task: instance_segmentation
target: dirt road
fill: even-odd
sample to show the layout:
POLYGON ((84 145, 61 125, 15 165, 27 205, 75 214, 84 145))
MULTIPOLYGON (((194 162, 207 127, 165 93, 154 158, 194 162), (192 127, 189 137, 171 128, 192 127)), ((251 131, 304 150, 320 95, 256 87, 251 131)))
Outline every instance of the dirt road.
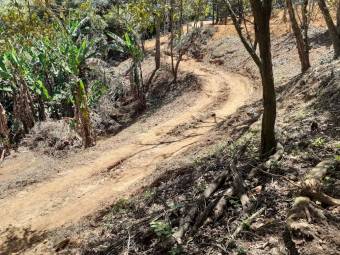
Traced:
POLYGON ((213 117, 207 116, 193 128, 188 127, 177 138, 168 134, 180 125, 188 123, 208 110, 212 108, 218 120, 232 113, 250 99, 253 93, 253 84, 246 78, 239 75, 225 72, 212 65, 201 64, 189 59, 181 64, 181 70, 194 73, 200 77, 202 82, 202 90, 191 95, 185 94, 149 117, 135 123, 115 136, 98 142, 96 147, 71 156, 64 160, 50 160, 32 152, 19 153, 16 158, 8 159, 0 169, 0 183, 5 184, 14 178, 20 178, 28 169, 32 172, 50 168, 57 168, 56 174, 40 182, 28 185, 22 190, 13 193, 0 199, 0 232, 5 230, 9 225, 20 228, 30 227, 34 230, 50 230, 55 228, 72 224, 113 202, 118 198, 129 195, 141 187, 143 179, 153 174, 158 164, 180 153, 199 140, 216 124, 213 117))

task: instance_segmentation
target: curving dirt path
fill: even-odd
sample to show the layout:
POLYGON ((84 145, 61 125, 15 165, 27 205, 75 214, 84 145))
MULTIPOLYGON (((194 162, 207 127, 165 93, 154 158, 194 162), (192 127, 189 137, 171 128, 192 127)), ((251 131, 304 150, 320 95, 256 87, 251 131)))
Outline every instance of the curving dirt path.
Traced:
POLYGON ((0 233, 10 225, 19 228, 25 228, 30 227, 34 230, 49 230, 78 222, 83 217, 89 215, 120 198, 131 194, 141 187, 143 179, 153 174, 158 164, 170 159, 198 141, 211 129, 215 126, 214 118, 208 115, 194 127, 188 127, 178 136, 168 135, 179 126, 191 122, 195 117, 202 116, 208 109, 212 109, 218 120, 234 112, 253 96, 253 83, 246 78, 236 74, 228 73, 212 65, 201 64, 189 59, 181 64, 181 70, 194 73, 199 76, 202 82, 202 90, 196 93, 184 95, 179 99, 150 117, 135 123, 118 134, 114 137, 100 141, 96 147, 69 157, 65 160, 55 160, 51 161, 31 152, 21 153, 15 158, 6 161, 0 171, 0 183, 5 183, 14 178, 19 178, 21 171, 50 167, 58 168, 58 174, 39 183, 34 183, 13 194, 0 198, 0 233))

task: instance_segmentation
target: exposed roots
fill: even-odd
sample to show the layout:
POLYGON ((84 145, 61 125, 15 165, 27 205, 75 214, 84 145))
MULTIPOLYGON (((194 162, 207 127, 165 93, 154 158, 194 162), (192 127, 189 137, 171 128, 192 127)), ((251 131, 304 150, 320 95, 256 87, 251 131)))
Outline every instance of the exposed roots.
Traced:
POLYGON ((334 165, 334 161, 330 160, 320 162, 315 168, 311 169, 300 184, 301 187, 300 196, 296 197, 292 207, 288 214, 286 222, 286 230, 284 236, 286 246, 290 249, 292 254, 299 254, 295 246, 290 243, 289 239, 292 239, 292 235, 295 234, 310 239, 314 239, 313 227, 309 224, 316 220, 323 221, 327 225, 328 214, 325 214, 322 209, 317 206, 314 201, 320 202, 326 206, 340 206, 340 200, 329 196, 322 192, 322 180, 326 175, 329 169, 334 165))

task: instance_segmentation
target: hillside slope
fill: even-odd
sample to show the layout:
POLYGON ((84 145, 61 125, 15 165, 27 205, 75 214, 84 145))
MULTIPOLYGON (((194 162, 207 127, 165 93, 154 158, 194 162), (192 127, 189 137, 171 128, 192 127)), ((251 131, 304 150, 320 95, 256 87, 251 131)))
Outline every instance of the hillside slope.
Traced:
POLYGON ((265 165, 258 160, 259 135, 261 103, 257 102, 243 107, 222 122, 210 134, 210 138, 192 153, 192 162, 162 166, 158 171, 167 174, 160 175, 144 193, 132 199, 122 200, 94 221, 93 232, 83 250, 85 254, 125 254, 128 250, 130 254, 293 254, 338 254, 340 245, 339 224, 340 179, 339 148, 340 134, 339 130, 340 94, 340 60, 316 66, 307 73, 281 86, 278 92, 279 109, 278 124, 278 139, 282 147, 278 156, 265 165), (335 198, 334 203, 330 203, 311 194, 307 196, 303 188, 303 180, 321 162, 330 162, 318 192, 323 192, 335 198), (230 189, 235 188, 235 174, 231 163, 236 159, 235 166, 250 202, 245 208, 240 202, 237 192, 230 195, 230 189), (202 200, 202 195, 212 188, 211 183, 219 183, 211 196, 202 200), (173 239, 186 224, 187 228, 179 242, 173 239), (311 200, 304 206, 297 203, 306 196, 311 200), (218 176, 225 176, 221 183, 218 176), (236 232, 240 225, 243 231, 236 232), (211 144, 211 140, 219 142, 211 144))
POLYGON ((4 191, 0 203, 2 209, 0 213, 0 223, 2 235, 1 251, 5 253, 20 251, 20 239, 17 248, 12 247, 13 238, 12 231, 20 233, 27 228, 44 236, 46 232, 62 226, 68 226, 76 223, 84 217, 92 214, 118 199, 132 194, 141 187, 144 182, 148 183, 147 177, 155 171, 158 164, 164 161, 169 161, 188 147, 200 141, 216 124, 210 112, 214 112, 218 120, 232 113, 239 107, 252 98, 254 89, 252 84, 248 79, 236 74, 226 73, 213 67, 203 66, 193 61, 186 61, 182 67, 183 71, 192 73, 200 78, 201 90, 187 93, 170 104, 166 105, 150 116, 140 120, 110 139, 102 140, 95 148, 71 156, 66 159, 40 160, 40 154, 32 152, 23 152, 6 161, 1 170, 0 182, 4 191), (22 186, 11 188, 11 183, 28 178, 32 181, 22 186), (181 131, 181 135, 176 137, 171 134, 179 127, 190 123, 195 123, 181 131), (42 171, 50 171, 50 177, 40 179, 35 176, 40 176, 42 171))

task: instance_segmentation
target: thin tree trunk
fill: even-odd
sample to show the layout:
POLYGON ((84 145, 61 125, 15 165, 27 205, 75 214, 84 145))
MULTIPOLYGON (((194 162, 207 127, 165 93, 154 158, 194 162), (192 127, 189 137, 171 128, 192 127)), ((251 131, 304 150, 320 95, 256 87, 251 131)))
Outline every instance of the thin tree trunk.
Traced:
POLYGON ((213 0, 212 3, 212 25, 215 25, 215 0, 213 0))
POLYGON ((160 39, 160 21, 158 16, 156 16, 155 19, 156 38, 155 49, 155 63, 156 69, 157 71, 160 67, 161 58, 160 39))
POLYGON ((174 0, 170 0, 170 28, 171 32, 170 37, 170 47, 171 63, 172 73, 175 74, 174 57, 174 22, 173 18, 174 14, 174 0))
POLYGON ((77 84, 76 87, 74 96, 75 100, 75 107, 77 120, 79 127, 81 131, 81 135, 83 139, 84 147, 86 148, 91 147, 95 145, 94 137, 92 133, 90 114, 88 107, 87 98, 85 90, 82 90, 81 86, 77 84))
MULTIPOLYGON (((306 71, 310 68, 309 53, 309 46, 305 44, 306 41, 304 40, 301 29, 300 28, 296 19, 295 14, 292 3, 292 0, 286 0, 286 3, 288 11, 290 18, 291 25, 296 39, 296 41, 298 52, 299 57, 301 64, 301 70, 303 74, 306 71)), ((304 28, 305 31, 307 31, 307 28, 304 28)), ((307 42, 308 44, 308 38, 306 38, 307 42)))
POLYGON ((181 37, 183 32, 183 0, 180 0, 180 24, 179 33, 179 37, 181 37))
POLYGON ((8 153, 10 149, 10 145, 9 136, 10 132, 8 126, 6 112, 4 108, 0 102, 0 166, 6 154, 7 153, 8 153))
POLYGON ((318 0, 318 4, 321 11, 323 15, 326 22, 331 39, 333 44, 334 52, 334 58, 336 59, 340 57, 340 37, 338 33, 337 29, 333 21, 328 8, 326 4, 325 0, 318 0))
POLYGON ((337 9, 336 17, 337 19, 337 30, 339 36, 340 34, 340 0, 338 0, 337 9))
POLYGON ((216 4, 216 25, 220 24, 219 23, 220 15, 219 6, 220 5, 216 4))
MULTIPOLYGON (((311 15, 309 14, 307 9, 308 9, 309 0, 303 0, 302 17, 302 26, 303 34, 302 32, 304 44, 304 50, 305 56, 307 56, 309 66, 310 66, 309 53, 310 48, 308 35, 309 25, 309 19, 308 15, 311 15)), ((312 10, 309 10, 311 12, 312 14, 312 10)))
POLYGON ((8 122, 6 112, 4 108, 0 102, 0 142, 2 137, 5 141, 6 144, 8 142, 9 134, 8 122))
POLYGON ((244 5, 243 0, 239 0, 238 3, 238 13, 239 11, 238 16, 239 14, 238 21, 241 26, 242 23, 244 11, 243 5, 243 3, 244 5))
POLYGON ((14 106, 13 111, 14 115, 17 119, 21 121, 22 125, 23 125, 24 131, 27 134, 34 125, 35 124, 34 111, 32 99, 30 94, 29 93, 27 85, 25 80, 19 77, 18 81, 15 77, 15 83, 18 84, 22 84, 20 85, 19 85, 19 89, 17 95, 14 96, 14 106))
POLYGON ((272 64, 270 32, 270 21, 272 6, 272 0, 263 0, 263 2, 258 0, 251 0, 251 2, 255 23, 257 24, 255 33, 258 40, 261 63, 260 73, 261 73, 263 92, 263 103, 264 109, 262 121, 261 140, 261 157, 264 158, 275 152, 276 144, 275 133, 276 107, 276 102, 272 64))

